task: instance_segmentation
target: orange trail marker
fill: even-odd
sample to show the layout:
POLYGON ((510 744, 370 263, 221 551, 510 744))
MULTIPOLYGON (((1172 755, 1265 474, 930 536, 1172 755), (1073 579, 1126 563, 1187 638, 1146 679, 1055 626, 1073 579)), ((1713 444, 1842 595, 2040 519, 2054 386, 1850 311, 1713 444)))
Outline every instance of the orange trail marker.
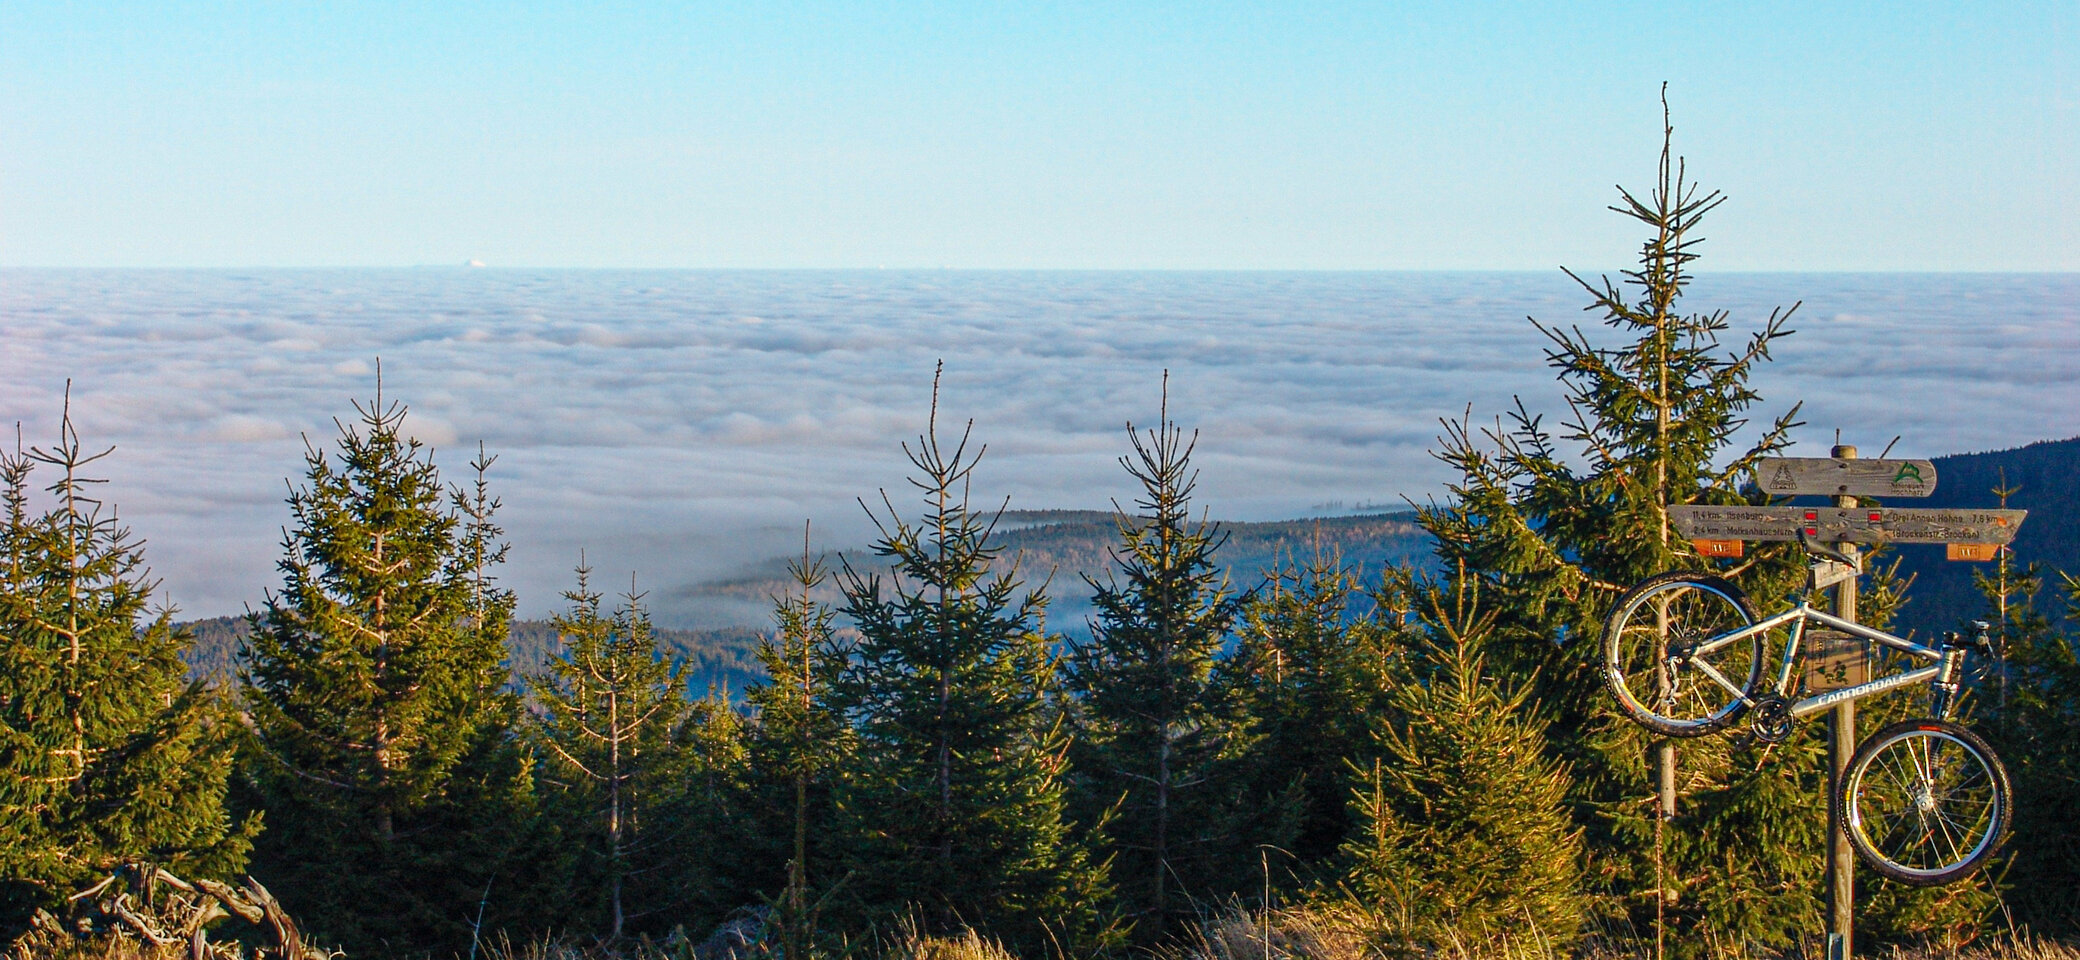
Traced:
POLYGON ((1996 559, 2001 545, 1982 543, 1948 543, 1946 547, 1946 559, 1952 561, 1990 561, 1996 559))
POLYGON ((1743 541, 1736 539, 1731 540, 1717 539, 1696 539, 1691 541, 1694 549, 1700 556, 1709 557, 1740 558, 1743 554, 1743 541))

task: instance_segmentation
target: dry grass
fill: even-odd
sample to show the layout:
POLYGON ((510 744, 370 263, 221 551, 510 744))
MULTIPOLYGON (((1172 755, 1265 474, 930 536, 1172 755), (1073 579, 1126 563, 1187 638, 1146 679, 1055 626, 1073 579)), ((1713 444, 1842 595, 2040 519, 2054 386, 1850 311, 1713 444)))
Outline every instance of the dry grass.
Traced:
POLYGON ((2080 944, 2037 937, 2024 930, 1991 937, 1964 947, 1907 949, 1901 948, 1888 949, 1873 954, 1878 960, 2080 960, 2080 944))
MULTIPOLYGON (((1274 911, 1268 917, 1259 913, 1232 914, 1204 922, 1178 953, 1176 960, 1481 960, 1653 960, 1653 943, 1630 937, 1592 937, 1562 949, 1530 929, 1487 940, 1471 941, 1450 930, 1438 930, 1421 942, 1388 933, 1360 912, 1344 908, 1315 906, 1274 911)), ((1884 947, 1862 954, 1872 960, 2080 960, 2080 944, 2038 937, 2023 930, 1995 935, 1965 946, 1884 947)), ((1801 954, 1738 949, 1713 943, 1706 949, 1710 960, 1806 960, 1801 954)))
POLYGON ((1185 946, 1183 960, 1408 960, 1546 960, 1575 954, 1559 950, 1533 929, 1473 941, 1450 929, 1438 929, 1419 941, 1385 929, 1376 917, 1346 906, 1330 904, 1272 911, 1269 915, 1249 912, 1220 917, 1202 924, 1185 946))
POLYGON ((1381 955, 1363 927, 1342 916, 1319 910, 1282 910, 1266 914, 1259 911, 1225 915, 1202 923, 1187 943, 1184 960, 1367 960, 1381 955))
POLYGON ((54 946, 47 942, 19 941, 6 950, 6 960, 186 960, 186 948, 164 948, 130 937, 110 937, 94 940, 63 940, 54 946))
MULTIPOLYGON (((1357 911, 1314 907, 1274 911, 1269 917, 1254 913, 1231 914, 1205 922, 1168 960, 1652 960, 1652 943, 1629 938, 1595 937, 1560 952, 1535 935, 1472 944, 1446 933, 1439 944, 1421 946, 1385 938, 1357 911)), ((764 942, 743 943, 715 951, 713 942, 696 944, 679 935, 662 941, 638 940, 616 949, 565 939, 540 939, 518 944, 501 939, 485 944, 479 960, 781 960, 776 949, 764 942)), ((2043 938, 2022 931, 2000 934, 1963 947, 1884 947, 1863 954, 1871 960, 2080 960, 2080 944, 2043 938)), ((859 951, 841 960, 1021 960, 1000 943, 973 930, 949 937, 922 936, 908 926, 877 949, 859 951)), ((20 942, 5 950, 5 960, 187 960, 185 947, 158 948, 131 937, 106 937, 30 949, 20 942)), ((1713 947, 1710 960, 1802 960, 1799 955, 1737 951, 1713 947)))
MULTIPOLYGON (((642 938, 611 947, 562 939, 540 939, 516 945, 503 938, 487 945, 481 960, 785 960, 757 914, 734 918, 703 941, 695 942, 679 931, 661 941, 642 938)), ((997 940, 971 930, 952 936, 935 937, 920 934, 914 923, 904 922, 888 940, 840 954, 807 957, 802 960, 1020 960, 997 940)), ((112 960, 163 960, 159 958, 108 958, 112 960)), ((101 960, 81 957, 66 960, 101 960)))
POLYGON ((901 937, 882 954, 882 960, 1019 960, 998 941, 983 936, 971 929, 956 937, 932 937, 918 936, 913 931, 901 937))

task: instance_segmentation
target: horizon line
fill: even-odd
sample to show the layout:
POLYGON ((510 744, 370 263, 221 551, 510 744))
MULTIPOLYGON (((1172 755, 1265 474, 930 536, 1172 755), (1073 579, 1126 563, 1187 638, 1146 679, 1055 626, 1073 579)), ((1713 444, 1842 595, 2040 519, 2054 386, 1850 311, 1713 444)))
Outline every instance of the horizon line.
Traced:
MULTIPOLYGON (((519 271, 555 272, 750 273, 965 273, 1092 274, 1096 273, 1253 274, 1520 274, 1577 269, 1562 265, 1531 267, 1196 267, 869 266, 625 266, 452 263, 415 263, 411 264, 96 265, 0 264, 0 271, 107 272, 196 272, 407 271, 496 272, 519 271)), ((2080 269, 1921 268, 1907 267, 1865 268, 1734 267, 1705 269, 1692 276, 1731 274, 1832 274, 2080 276, 2080 269)), ((1624 268, 1582 268, 1598 272, 1624 268)))

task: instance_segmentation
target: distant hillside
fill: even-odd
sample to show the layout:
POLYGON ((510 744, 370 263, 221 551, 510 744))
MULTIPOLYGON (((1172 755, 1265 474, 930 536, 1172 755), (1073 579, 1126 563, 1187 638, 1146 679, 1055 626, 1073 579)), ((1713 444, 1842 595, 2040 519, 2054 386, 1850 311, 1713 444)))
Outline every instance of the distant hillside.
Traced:
MULTIPOLYGON (((2003 482, 2017 489, 2009 505, 2031 511, 2014 545, 2018 559, 2080 574, 2080 438, 2043 442, 2012 450, 1936 458, 1939 488, 1931 498, 1910 506, 1994 506, 1993 488, 2003 482)), ((1408 511, 1256 523, 1220 523, 1229 538, 1217 557, 1237 591, 1256 587, 1272 569, 1321 556, 1337 556, 1367 584, 1375 583, 1383 566, 1397 561, 1427 565, 1433 558, 1429 539, 1408 511)), ((1119 537, 1111 512, 1096 510, 1007 510, 995 535, 1003 564, 1014 564, 1028 584, 1048 584, 1048 629, 1076 636, 1086 635, 1090 607, 1085 574, 1102 581, 1115 570, 1110 553, 1119 537)), ((767 621, 772 596, 789 590, 785 561, 777 558, 683 592, 737 624, 699 629, 658 629, 660 644, 683 669, 690 691, 701 695, 713 687, 736 691, 759 673, 753 654, 767 621)), ((1902 571, 1917 577, 1901 625, 1928 635, 1980 614, 1984 604, 1972 586, 1972 574, 1990 564, 1945 562, 1941 546, 1908 545, 1897 548, 1902 571)), ((198 640, 188 659, 196 674, 230 674, 244 619, 222 617, 186 623, 198 640)), ((537 669, 555 648, 554 632, 547 621, 521 621, 514 624, 507 662, 522 672, 537 669)), ((879 559, 857 548, 824 556, 831 567, 847 562, 863 573, 882 568, 879 559)), ((841 601, 834 583, 826 583, 819 598, 834 605, 841 601)), ((2056 596, 2045 596, 2045 611, 2059 612, 2056 596)))
POLYGON ((184 658, 192 676, 205 676, 216 675, 227 678, 234 674, 239 643, 248 634, 247 623, 243 617, 225 616, 175 624, 178 629, 186 629, 194 635, 194 643, 184 658))
MULTIPOLYGON (((1308 561, 1317 555, 1338 557, 1370 584, 1387 562, 1425 562, 1430 555, 1427 537, 1406 513, 1258 523, 1220 524, 1230 537, 1218 555, 1236 591, 1253 588, 1277 565, 1308 561)), ((1102 580, 1112 570, 1111 551, 1119 536, 1111 514, 1104 511, 1007 511, 997 534, 1004 564, 1016 564, 1021 578, 1032 584, 1049 583, 1048 629, 1082 637, 1091 608, 1084 573, 1102 580)), ((735 692, 760 674, 754 655, 771 606, 770 598, 791 588, 784 560, 772 559, 730 579, 702 585, 690 593, 706 601, 721 601, 745 623, 701 629, 657 629, 660 645, 681 668, 690 692, 701 696, 712 688, 735 692)), ((197 638, 186 660, 195 674, 231 676, 246 623, 241 617, 220 617, 183 623, 197 638)), ((520 673, 536 671, 556 649, 555 631, 547 620, 516 621, 508 643, 508 664, 520 673)), ((833 568, 845 561, 864 573, 877 569, 877 557, 856 549, 824 557, 833 568)), ((834 605, 841 602, 834 583, 826 583, 818 598, 834 605)))
MULTIPOLYGON (((2063 609, 2053 590, 2058 569, 2080 576, 2080 438, 2035 443, 2016 449, 1935 458, 1938 489, 1922 501, 1898 501, 1900 506, 1993 507, 1999 502, 1992 489, 2004 485, 2015 489, 2008 506, 2030 511, 2013 545, 2018 562, 2042 562, 2050 582, 2039 608, 2055 618, 2063 609)), ((1984 600, 1973 587, 1973 571, 1992 571, 1991 563, 1948 562, 1941 546, 1906 545, 1897 548, 1902 572, 1912 572, 1916 578, 1900 625, 1918 628, 1923 634, 1956 628, 1959 622, 1983 615, 1984 600)))
MULTIPOLYGON (((1362 584, 1374 583, 1389 562, 1427 563, 1432 554, 1427 534, 1414 524, 1411 512, 1267 522, 1218 524, 1229 538, 1216 556, 1237 592, 1256 587, 1273 568, 1331 555, 1357 572, 1362 584)), ((1111 512, 1087 510, 1006 511, 993 541, 1000 549, 999 565, 1015 568, 1020 579, 1033 586, 1045 584, 1051 601, 1046 617, 1049 631, 1085 636, 1091 608, 1085 574, 1102 581, 1115 570, 1111 553, 1120 536, 1111 512)), ((770 608, 770 597, 790 589, 784 561, 776 558, 727 579, 699 585, 683 594, 710 609, 733 609, 738 617, 762 619, 770 608)), ((824 555, 824 562, 833 569, 845 562, 864 575, 885 568, 881 560, 864 551, 854 550, 824 555)), ((835 605, 839 600, 834 583, 826 585, 819 598, 835 605)))
MULTIPOLYGON (((754 657, 762 635, 758 629, 744 625, 709 629, 655 629, 655 634, 664 655, 677 665, 691 695, 704 697, 712 690, 740 691, 747 682, 763 674, 754 657)), ((508 663, 518 674, 538 671, 561 646, 551 621, 529 620, 514 622, 508 644, 508 663)))
MULTIPOLYGON (((1429 536, 1414 523, 1413 513, 1404 512, 1252 523, 1229 522, 1218 525, 1228 538, 1216 556, 1234 587, 1247 590, 1263 580, 1267 573, 1283 565, 1308 562, 1316 556, 1337 557, 1366 584, 1375 581, 1384 565, 1391 562, 1427 562, 1431 556, 1429 536)), ((1039 576, 1052 568, 1060 596, 1088 591, 1078 575, 1088 574, 1101 580, 1113 569, 1111 552, 1119 540, 1119 531, 1111 514, 1081 510, 1079 519, 1015 529, 1000 534, 1005 557, 1017 559, 1022 568, 1039 576)))
MULTIPOLYGON (((735 626, 712 629, 656 629, 660 647, 671 660, 679 665, 690 693, 702 697, 712 689, 736 691, 761 673, 754 657, 760 634, 756 628, 735 626)), ((181 624, 195 635, 195 642, 186 659, 194 676, 231 676, 240 640, 247 634, 247 624, 243 618, 221 617, 181 624)), ((524 620, 514 622, 509 639, 507 664, 519 674, 539 670, 557 647, 555 630, 549 621, 524 620)))

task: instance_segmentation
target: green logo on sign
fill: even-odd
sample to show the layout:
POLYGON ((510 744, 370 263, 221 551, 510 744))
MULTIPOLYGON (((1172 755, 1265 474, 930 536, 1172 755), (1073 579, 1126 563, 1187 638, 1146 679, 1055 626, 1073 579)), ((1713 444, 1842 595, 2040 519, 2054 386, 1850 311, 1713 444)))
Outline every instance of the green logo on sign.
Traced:
POLYGON ((1917 485, 1925 483, 1917 464, 1910 462, 1902 463, 1891 483, 1896 486, 1909 481, 1917 485))

